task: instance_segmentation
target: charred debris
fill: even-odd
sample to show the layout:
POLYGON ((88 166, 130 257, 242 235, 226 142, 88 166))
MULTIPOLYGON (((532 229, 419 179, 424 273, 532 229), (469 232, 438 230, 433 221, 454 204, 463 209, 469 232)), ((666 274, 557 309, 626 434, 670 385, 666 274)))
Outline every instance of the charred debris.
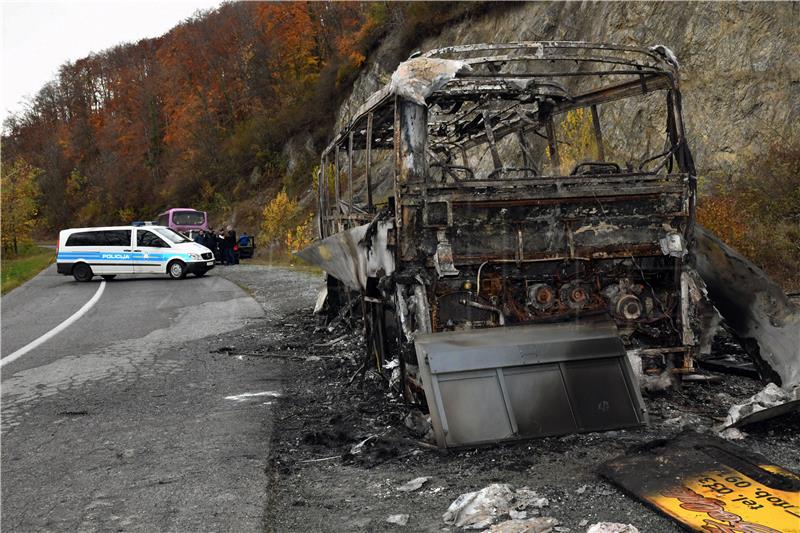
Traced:
MULTIPOLYGON (((718 323, 717 309, 757 363, 759 374, 785 394, 780 404, 796 401, 800 370, 800 314, 783 293, 757 268, 695 225, 696 173, 684 126, 678 61, 667 47, 640 48, 578 42, 524 42, 454 46, 426 52, 401 64, 388 84, 359 108, 322 154, 317 190, 319 239, 297 255, 326 271, 326 285, 316 309, 330 321, 357 316, 362 319, 367 349, 362 369, 390 370, 398 394, 429 411, 437 444, 443 448, 572 433, 635 427, 648 422, 639 387, 675 384, 694 374, 718 323)), ((742 417, 773 406, 749 408, 742 417)))

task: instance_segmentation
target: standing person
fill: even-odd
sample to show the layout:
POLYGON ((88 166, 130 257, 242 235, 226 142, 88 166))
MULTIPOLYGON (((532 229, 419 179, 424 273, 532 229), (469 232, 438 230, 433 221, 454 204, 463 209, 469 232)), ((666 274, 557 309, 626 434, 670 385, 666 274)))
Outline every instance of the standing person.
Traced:
POLYGON ((193 240, 200 245, 208 247, 205 232, 203 229, 200 229, 198 233, 195 236, 193 240))
POLYGON ((220 228, 217 237, 217 239, 219 250, 220 257, 222 265, 231 264, 229 261, 228 242, 225 232, 224 228, 220 228))
POLYGON ((212 251, 215 261, 219 261, 219 256, 217 240, 215 235, 212 229, 207 231, 206 236, 206 247, 212 251))
POLYGON ((236 233, 232 226, 229 225, 227 228, 227 232, 225 236, 227 260, 230 265, 236 264, 235 249, 237 242, 236 233))
POLYGON ((223 246, 223 242, 221 238, 221 231, 217 230, 214 233, 215 244, 216 248, 215 248, 218 259, 220 263, 224 263, 223 246))

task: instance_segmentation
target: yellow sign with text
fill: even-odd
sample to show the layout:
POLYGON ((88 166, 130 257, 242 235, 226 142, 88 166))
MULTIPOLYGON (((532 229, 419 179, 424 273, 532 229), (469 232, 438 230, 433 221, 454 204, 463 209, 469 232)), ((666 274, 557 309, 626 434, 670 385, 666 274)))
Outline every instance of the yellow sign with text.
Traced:
MULTIPOLYGON (((648 500, 668 515, 697 531, 715 533, 800 533, 800 492, 770 488, 731 468, 720 468, 705 473, 676 485, 647 496, 648 500)), ((797 475, 773 465, 760 465, 762 469, 788 478, 797 479, 797 475)))

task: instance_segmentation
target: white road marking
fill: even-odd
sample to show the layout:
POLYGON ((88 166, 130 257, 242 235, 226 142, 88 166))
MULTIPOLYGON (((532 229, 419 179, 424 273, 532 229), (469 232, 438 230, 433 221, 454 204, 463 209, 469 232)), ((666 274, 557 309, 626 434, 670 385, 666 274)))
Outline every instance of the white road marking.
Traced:
POLYGON ((238 395, 228 396, 224 398, 227 400, 232 400, 241 402, 254 397, 268 396, 269 397, 280 397, 282 393, 274 391, 263 391, 265 392, 249 393, 243 393, 238 395))
POLYGON ((107 281, 103 280, 93 297, 76 312, 57 326, 43 335, 4 358, 0 359, 0 367, 17 359, 50 339, 64 330, 84 315, 95 305, 102 295, 107 281))

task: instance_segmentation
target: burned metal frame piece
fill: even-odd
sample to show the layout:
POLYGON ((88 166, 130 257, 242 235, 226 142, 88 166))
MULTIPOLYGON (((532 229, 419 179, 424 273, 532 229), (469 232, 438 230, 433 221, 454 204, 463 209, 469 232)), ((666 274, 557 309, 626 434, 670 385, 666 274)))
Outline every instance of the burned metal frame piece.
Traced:
MULTIPOLYGON (((382 332, 381 342, 368 342, 372 360, 400 359, 404 395, 410 400, 430 403, 430 353, 423 348, 431 337, 465 335, 481 345, 481 335, 492 337, 494 328, 518 328, 609 319, 625 352, 642 360, 644 372, 692 372, 697 341, 685 258, 691 245, 695 213, 695 169, 684 131, 677 61, 665 47, 644 48, 579 42, 518 42, 453 46, 429 51, 402 64, 388 85, 370 97, 336 135, 321 157, 318 202, 319 240, 300 254, 325 269, 331 281, 361 294, 367 332, 382 332), (648 100, 660 106, 664 147, 650 150, 634 162, 620 159, 613 138, 622 113, 648 100), (561 123, 585 109, 595 149, 574 162, 561 123)), ((501 368, 495 347, 485 350, 484 371, 501 368)), ((440 444, 450 445, 444 431, 440 426, 440 444)), ((630 380, 629 368, 622 366, 621 374, 630 380)), ((506 438, 520 438, 512 430, 506 438)), ((629 408, 639 409, 634 398, 629 408)))
POLYGON ((415 343, 432 422, 439 446, 445 448, 494 442, 501 440, 541 437, 569 433, 634 427, 645 423, 647 417, 640 394, 615 325, 610 320, 592 322, 547 324, 419 335, 415 343))
POLYGON ((692 257, 695 266, 705 282, 712 301, 755 362, 763 379, 774 382, 787 389, 800 386, 800 309, 791 303, 783 290, 776 284, 759 268, 700 226, 695 226, 695 245, 692 257))

